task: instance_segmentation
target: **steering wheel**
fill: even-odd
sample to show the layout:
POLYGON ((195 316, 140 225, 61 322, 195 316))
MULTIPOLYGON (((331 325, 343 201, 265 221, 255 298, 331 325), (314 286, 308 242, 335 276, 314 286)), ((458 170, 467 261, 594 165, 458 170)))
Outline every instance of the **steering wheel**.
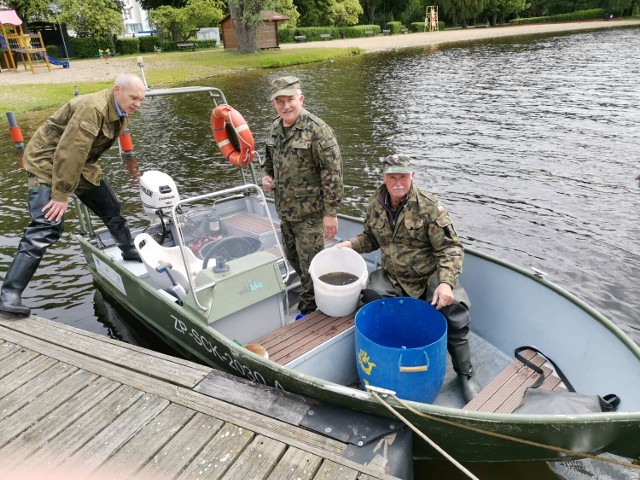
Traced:
POLYGON ((223 258, 227 261, 242 257, 259 250, 262 246, 262 242, 257 238, 242 236, 229 236, 211 243, 205 244, 200 251, 203 258, 203 269, 207 268, 209 260, 213 258, 223 258))

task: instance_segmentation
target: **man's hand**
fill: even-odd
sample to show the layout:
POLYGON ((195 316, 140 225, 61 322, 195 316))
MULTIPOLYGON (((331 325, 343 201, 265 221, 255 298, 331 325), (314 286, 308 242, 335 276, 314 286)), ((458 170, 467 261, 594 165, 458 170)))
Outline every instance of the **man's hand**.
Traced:
POLYGON ((45 212, 45 219, 51 222, 57 222, 61 221, 64 215, 68 208, 68 201, 63 202, 61 201, 50 200, 43 208, 42 211, 45 212))
POLYGON ((431 304, 438 310, 447 306, 451 305, 454 299, 452 288, 449 284, 445 283, 440 283, 436 289, 434 293, 433 298, 431 304))
POLYGON ((272 177, 267 175, 262 178, 261 182, 263 187, 265 191, 272 192, 274 189, 273 183, 273 179, 272 177))
POLYGON ((324 236, 326 240, 330 241, 334 239, 337 234, 338 230, 338 223, 337 216, 323 216, 323 224, 324 236))
POLYGON ((338 248, 352 248, 352 243, 349 239, 348 241, 344 241, 336 244, 335 247, 338 248))

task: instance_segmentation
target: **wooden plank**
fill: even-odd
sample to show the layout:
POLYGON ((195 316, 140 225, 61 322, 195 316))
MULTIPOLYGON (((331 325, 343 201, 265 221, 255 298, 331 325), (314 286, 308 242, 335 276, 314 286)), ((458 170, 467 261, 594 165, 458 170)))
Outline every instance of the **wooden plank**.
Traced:
MULTIPOLYGON (((243 229, 256 234, 264 234, 273 231, 272 224, 267 218, 251 213, 243 213, 241 214, 236 214, 222 219, 224 223, 243 229)), ((279 223, 275 222, 273 225, 277 231, 279 228, 279 223)))
POLYGON ((333 480, 337 479, 344 480, 356 480, 358 477, 358 472, 339 464, 325 459, 314 477, 314 480, 333 480))
POLYGON ((249 447, 242 452, 225 475, 225 480, 242 480, 251 479, 256 480, 267 479, 269 474, 275 467, 287 448, 286 444, 258 434, 249 447))
POLYGON ((0 323, 14 330, 45 340, 51 344, 60 346, 101 360, 120 365, 127 365, 130 369, 180 385, 191 388, 202 379, 210 368, 157 352, 152 352, 130 344, 54 322, 50 322, 46 325, 41 322, 29 321, 11 322, 0 323), (142 350, 146 355, 138 355, 142 350))
POLYGON ((79 450, 68 456, 66 461, 72 465, 82 465, 82 468, 91 471, 95 469, 112 455, 140 429, 153 419, 169 405, 168 400, 151 395, 145 395, 140 398, 127 409, 123 411, 111 422, 96 435, 92 437, 85 437, 85 441, 79 450))
POLYGON ((140 473, 141 478, 173 478, 188 466, 197 454, 214 436, 221 428, 223 424, 220 420, 198 412, 156 455, 153 462, 148 463, 140 473))
POLYGON ((129 441, 100 467, 96 473, 98 477, 102 476, 113 480, 130 478, 144 467, 148 462, 153 460, 155 456, 166 443, 190 420, 195 416, 195 411, 176 404, 171 404, 164 410, 151 422, 146 425, 129 441))
MULTIPOLYGON (((0 364, 0 378, 5 382, 16 381, 3 378, 18 369, 23 371, 15 374, 14 376, 18 381, 24 377, 25 383, 31 377, 26 375, 32 371, 26 365, 40 355, 36 352, 25 349, 9 342, 5 342, 5 344, 9 350, 9 354, 3 358, 0 364)), ((54 364, 56 361, 49 361, 49 366, 54 364)), ((41 357, 40 362, 46 362, 47 360, 41 357)), ((37 372, 33 371, 31 376, 37 375, 37 372)), ((0 397, 3 396, 2 390, 0 388, 0 397)), ((44 368, 48 368, 46 365, 44 368)))
POLYGON ((270 359, 280 364, 285 365, 305 353, 322 344, 352 326, 354 322, 354 314, 343 317, 330 317, 317 310, 301 319, 256 340, 250 343, 259 343, 267 349, 270 359))
POLYGON ((34 424, 27 424, 30 426, 24 432, 0 449, 0 457, 4 466, 9 470, 13 469, 16 465, 25 464, 34 454, 38 450, 49 443, 52 439, 87 412, 92 410, 94 406, 116 389, 120 384, 105 378, 98 378, 95 382, 74 396, 44 418, 34 424))
POLYGON ((0 360, 2 360, 8 356, 11 355, 20 349, 18 346, 9 342, 6 342, 0 339, 0 360))
MULTIPOLYGON (((465 409, 501 413, 510 413, 519 405, 527 388, 535 383, 539 376, 534 370, 526 366, 520 360, 515 359, 472 400, 464 407, 465 409)), ((564 389, 559 378, 555 375, 551 369, 545 366, 546 358, 530 350, 523 351, 521 355, 535 365, 541 368, 545 374, 545 380, 539 388, 550 390, 564 389)))
POLYGON ((138 401, 145 393, 129 386, 123 385, 94 407, 92 411, 84 415, 48 442, 28 459, 29 466, 36 467, 46 466, 53 467, 59 464, 68 456, 79 449, 120 416, 122 412, 138 401))
MULTIPOLYGON (((55 365, 45 369, 36 376, 30 379, 27 383, 23 383, 20 387, 13 390, 0 400, 0 419, 7 417, 16 411, 22 408, 32 400, 54 386, 65 378, 77 371, 77 368, 44 357, 44 360, 49 360, 49 362, 39 362, 38 358, 24 366, 29 367, 33 363, 37 363, 41 367, 50 362, 55 362, 55 365)), ((2 385, 3 390, 7 386, 3 380, 2 385)), ((14 372, 18 372, 24 369, 19 369, 14 372)))
POLYGON ((78 370, 51 388, 44 394, 27 399, 28 404, 10 416, 6 417, 0 421, 0 445, 3 445, 13 438, 17 436, 27 427, 39 421, 68 400, 89 384, 97 379, 96 375, 86 371, 78 370))
POLYGON ((215 372, 206 377, 201 383, 196 386, 195 390, 210 396, 278 419, 293 425, 299 425, 309 410, 316 402, 308 398, 292 393, 259 384, 222 372, 215 372))
POLYGON ((223 427, 207 445, 199 453, 181 474, 177 478, 177 480, 218 480, 224 475, 239 456, 250 444, 254 438, 254 434, 250 430, 244 429, 228 423, 226 423, 223 427))
POLYGON ((302 480, 313 479, 322 461, 321 457, 309 453, 295 448, 289 448, 278 462, 275 468, 268 477, 268 480, 292 480, 290 479, 302 480))

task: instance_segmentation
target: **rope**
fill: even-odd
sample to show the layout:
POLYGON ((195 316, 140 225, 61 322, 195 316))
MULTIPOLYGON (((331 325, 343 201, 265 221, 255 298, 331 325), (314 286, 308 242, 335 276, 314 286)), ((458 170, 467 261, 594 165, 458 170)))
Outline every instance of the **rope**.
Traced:
POLYGON ((451 456, 427 436, 413 425, 391 406, 386 402, 375 392, 371 390, 371 393, 374 397, 377 400, 386 408, 391 411, 394 415, 408 426, 412 430, 455 466, 470 479, 479 480, 477 477, 451 456))
MULTIPOLYGON (((463 429, 490 436, 510 441, 553 451, 565 454, 569 456, 586 458, 624 467, 635 469, 640 469, 640 465, 636 461, 633 463, 626 463, 618 460, 605 458, 590 454, 554 446, 495 432, 488 431, 483 429, 458 423, 453 421, 422 413, 416 410, 392 393, 386 393, 395 401, 412 413, 426 419, 463 429)), ((419 431, 406 420, 400 416, 395 409, 382 400, 375 392, 371 391, 373 395, 413 430, 416 432, 419 431)))

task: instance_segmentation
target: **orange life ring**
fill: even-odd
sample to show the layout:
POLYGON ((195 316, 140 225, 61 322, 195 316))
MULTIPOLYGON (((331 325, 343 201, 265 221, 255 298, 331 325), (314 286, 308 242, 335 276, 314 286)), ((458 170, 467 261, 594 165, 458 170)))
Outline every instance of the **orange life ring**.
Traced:
POLYGON ((222 155, 233 165, 237 167, 245 167, 253 160, 255 153, 253 136, 245 120, 239 112, 229 105, 224 104, 216 107, 211 114, 211 122, 212 134, 222 155), (239 144, 238 150, 229 139, 229 137, 226 126, 227 124, 231 127, 237 136, 239 144))

